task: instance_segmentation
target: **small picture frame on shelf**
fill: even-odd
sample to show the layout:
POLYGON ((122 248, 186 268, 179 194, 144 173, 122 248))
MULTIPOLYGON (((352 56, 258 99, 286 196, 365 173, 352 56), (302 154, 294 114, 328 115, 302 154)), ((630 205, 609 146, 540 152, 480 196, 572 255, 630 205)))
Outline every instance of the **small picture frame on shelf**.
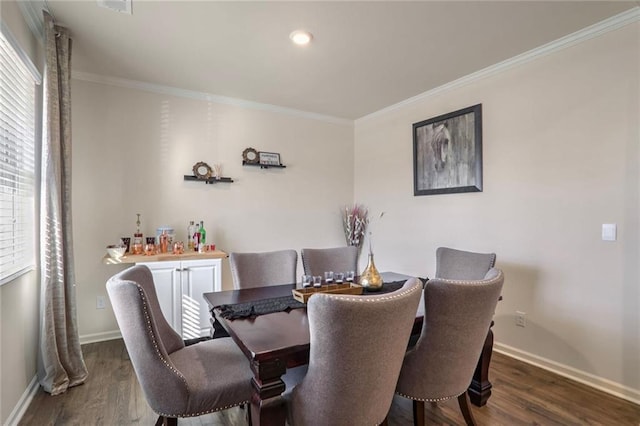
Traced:
POLYGON ((276 166, 281 165, 280 158, 280 154, 276 153, 266 152, 259 152, 259 164, 264 165, 271 165, 276 166))

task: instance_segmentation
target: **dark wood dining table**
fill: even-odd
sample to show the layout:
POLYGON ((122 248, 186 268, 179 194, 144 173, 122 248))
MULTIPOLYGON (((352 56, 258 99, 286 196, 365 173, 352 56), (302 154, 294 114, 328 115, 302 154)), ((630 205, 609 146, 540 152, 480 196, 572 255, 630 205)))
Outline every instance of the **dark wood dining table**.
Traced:
MULTIPOLYGON (((251 417, 253 425, 285 425, 286 409, 282 395, 285 390, 285 385, 282 379, 287 369, 307 364, 309 360, 310 336, 306 308, 296 309, 237 319, 229 320, 222 317, 219 307, 291 295, 297 284, 289 284, 207 293, 203 295, 211 310, 214 321, 225 329, 247 358, 254 375, 252 380, 253 392, 251 403, 251 417)), ((471 401, 477 405, 484 405, 491 393, 491 385, 488 380, 488 371, 493 342, 491 329, 469 390, 471 401)), ((411 336, 419 336, 424 316, 424 303, 420 302, 411 336)), ((382 273, 384 282, 408 280, 410 276, 389 272, 382 273)))

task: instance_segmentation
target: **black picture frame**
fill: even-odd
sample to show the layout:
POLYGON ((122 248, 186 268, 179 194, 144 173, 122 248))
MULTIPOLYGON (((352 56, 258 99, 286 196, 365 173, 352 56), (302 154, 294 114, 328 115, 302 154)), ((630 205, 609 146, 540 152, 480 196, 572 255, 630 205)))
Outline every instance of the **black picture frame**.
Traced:
POLYGON ((280 155, 279 153, 267 152, 261 152, 263 151, 259 152, 259 164, 264 165, 274 166, 278 166, 281 165, 280 159, 280 155))
POLYGON ((413 124, 413 144, 414 196, 455 193, 474 192, 482 192, 483 188, 482 145, 482 103, 432 118, 413 124))

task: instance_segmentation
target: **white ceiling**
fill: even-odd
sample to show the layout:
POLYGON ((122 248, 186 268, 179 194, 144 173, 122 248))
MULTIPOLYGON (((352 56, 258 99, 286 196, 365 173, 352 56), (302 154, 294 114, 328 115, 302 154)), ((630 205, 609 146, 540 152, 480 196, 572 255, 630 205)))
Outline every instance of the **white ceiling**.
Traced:
POLYGON ((278 2, 150 1, 133 0, 133 15, 127 15, 99 7, 96 1, 46 0, 47 4, 57 22, 69 28, 73 39, 72 65, 75 71, 144 82, 273 105, 347 119, 359 118, 559 38, 636 6, 640 2, 596 1, 535 1, 411 2, 389 1, 278 2), (295 29, 306 29, 314 34, 313 42, 305 48, 293 45, 287 36, 295 29))

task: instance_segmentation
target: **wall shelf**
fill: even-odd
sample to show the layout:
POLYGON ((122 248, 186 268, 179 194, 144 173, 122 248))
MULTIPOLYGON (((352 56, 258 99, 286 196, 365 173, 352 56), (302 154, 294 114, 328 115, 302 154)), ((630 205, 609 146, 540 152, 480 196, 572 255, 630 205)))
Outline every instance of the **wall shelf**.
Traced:
POLYGON ((242 164, 244 165, 242 166, 252 166, 259 167, 263 169, 274 168, 286 168, 286 165, 281 164, 277 165, 268 164, 252 163, 247 162, 243 160, 242 164))
POLYGON ((198 181, 205 182, 205 184, 227 183, 231 183, 234 182, 232 178, 226 177, 214 178, 216 177, 206 178, 200 178, 196 176, 192 175, 184 175, 184 180, 187 181, 198 181))

